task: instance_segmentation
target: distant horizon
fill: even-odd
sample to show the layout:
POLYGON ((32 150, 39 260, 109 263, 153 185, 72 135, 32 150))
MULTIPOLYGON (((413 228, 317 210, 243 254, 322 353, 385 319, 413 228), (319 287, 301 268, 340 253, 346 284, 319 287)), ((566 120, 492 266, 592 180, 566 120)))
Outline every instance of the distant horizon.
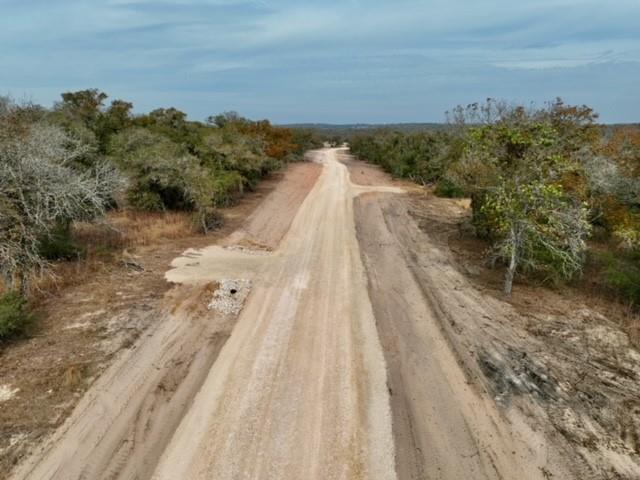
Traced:
MULTIPOLYGON (((394 122, 372 123, 359 122, 353 123, 337 123, 315 122, 274 123, 275 126, 290 127, 318 126, 339 127, 346 127, 363 126, 367 127, 388 126, 393 126, 414 125, 418 126, 423 125, 447 125, 447 122, 423 121, 425 122, 394 122)), ((640 125, 640 121, 636 122, 628 122, 606 123, 599 121, 596 124, 606 126, 633 126, 640 125)))
MULTIPOLYGON (((108 91, 95 87, 79 87, 61 90, 55 99, 48 101, 41 101, 34 95, 29 95, 27 91, 19 95, 11 91, 4 92, 0 91, 0 96, 7 96, 18 102, 32 102, 49 109, 54 107, 61 99, 61 94, 65 92, 84 90, 92 88, 96 88, 109 96, 105 102, 105 106, 115 99, 131 102, 134 106, 133 111, 134 115, 144 115, 156 109, 173 107, 187 114, 189 120, 204 122, 208 116, 231 111, 235 112, 244 117, 254 120, 268 120, 275 125, 289 126, 294 125, 313 125, 311 124, 338 126, 363 125, 426 124, 446 124, 446 112, 459 105, 466 105, 473 102, 458 103, 441 112, 440 119, 428 119, 408 120, 404 119, 394 120, 357 120, 353 121, 335 120, 328 120, 278 121, 272 116, 252 115, 237 109, 232 108, 213 110, 201 117, 196 117, 187 109, 175 104, 168 103, 164 104, 152 105, 147 108, 140 108, 134 99, 123 96, 111 95, 108 91)), ((595 112, 599 114, 598 123, 604 125, 631 125, 640 124, 640 112, 638 118, 625 121, 605 121, 599 111, 592 105, 583 103, 589 107, 593 108, 595 112)), ((555 100, 557 96, 540 102, 511 100, 500 97, 493 97, 513 104, 532 105, 536 107, 542 107, 548 102, 555 100)), ((563 97, 559 97, 567 104, 574 105, 584 105, 568 101, 563 97)), ((475 100, 480 103, 487 98, 475 100)))
MULTIPOLYGON (((134 104, 133 115, 145 115, 156 109, 167 108, 175 108, 186 113, 188 121, 205 122, 208 116, 229 112, 236 112, 241 116, 254 121, 269 120, 273 125, 287 127, 321 126, 342 127, 364 126, 369 127, 403 125, 446 125, 446 111, 442 113, 442 120, 410 120, 388 121, 334 121, 287 121, 279 122, 268 116, 257 116, 247 115, 243 112, 233 108, 225 110, 213 111, 201 118, 196 118, 187 111, 170 104, 154 106, 144 110, 140 109, 132 99, 110 95, 105 102, 106 107, 112 100, 124 100, 134 104)), ((58 98, 48 103, 39 101, 34 96, 24 95, 18 96, 10 92, 0 92, 0 96, 6 96, 19 103, 30 102, 48 109, 54 108, 55 104, 61 100, 60 94, 73 91, 86 90, 90 88, 79 88, 77 89, 67 89, 60 92, 58 98)), ((634 121, 612 122, 602 121, 601 115, 596 122, 601 125, 640 125, 640 118, 634 121)), ((533 104, 530 102, 522 102, 519 104, 533 104)), ((542 107, 543 103, 537 104, 532 105, 542 107)), ((98 88, 97 90, 109 93, 98 88)), ((509 102, 515 104, 520 102, 509 102)))

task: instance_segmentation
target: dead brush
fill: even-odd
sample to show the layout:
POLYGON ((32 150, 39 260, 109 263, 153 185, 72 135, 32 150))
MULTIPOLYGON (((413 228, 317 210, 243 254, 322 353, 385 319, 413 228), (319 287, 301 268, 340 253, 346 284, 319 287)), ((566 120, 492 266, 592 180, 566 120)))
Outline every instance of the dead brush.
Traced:
POLYGON ((86 279, 105 269, 106 265, 105 260, 93 255, 87 255, 80 259, 73 261, 58 262, 53 265, 50 272, 46 275, 39 276, 33 280, 33 291, 36 296, 45 296, 52 293, 58 292, 67 287, 83 283, 86 279))
POLYGON ((82 245, 89 245, 95 248, 109 250, 151 245, 160 241, 180 238, 195 234, 190 214, 183 212, 146 212, 130 210, 113 211, 108 215, 106 224, 76 224, 74 231, 74 239, 82 245))
POLYGON ((73 388, 77 387, 81 383, 84 376, 85 370, 84 366, 80 365, 70 365, 65 371, 63 375, 63 382, 64 386, 69 388, 73 388))

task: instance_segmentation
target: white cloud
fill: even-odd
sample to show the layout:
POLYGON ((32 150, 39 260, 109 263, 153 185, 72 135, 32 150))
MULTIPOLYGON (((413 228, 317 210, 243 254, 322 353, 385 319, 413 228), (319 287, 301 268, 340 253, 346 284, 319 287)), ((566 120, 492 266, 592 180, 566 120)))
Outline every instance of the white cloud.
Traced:
MULTIPOLYGON (((450 102, 456 96, 479 97, 541 90, 545 75, 559 75, 548 85, 548 99, 560 94, 564 80, 573 85, 585 84, 584 96, 603 99, 613 87, 606 86, 606 74, 598 77, 601 84, 587 84, 582 68, 593 74, 615 65, 640 62, 640 32, 636 26, 640 13, 640 1, 622 0, 607 3, 593 0, 533 0, 519 3, 511 0, 349 0, 340 2, 327 0, 272 0, 268 1, 232 0, 33 0, 29 2, 6 0, 0 20, 0 91, 8 86, 24 85, 33 92, 50 91, 51 85, 91 86, 117 89, 120 96, 152 90, 167 96, 167 103, 173 103, 169 92, 181 89, 180 99, 190 91, 200 98, 210 91, 218 103, 226 91, 227 98, 285 107, 288 98, 323 112, 326 106, 311 102, 319 93, 345 101, 363 94, 370 100, 378 95, 410 108, 409 96, 436 94, 450 102)), ((362 103, 356 107, 372 113, 376 106, 362 103)), ((620 110, 631 111, 633 104, 626 99, 620 110)), ((388 104, 381 112, 393 111, 388 104)))

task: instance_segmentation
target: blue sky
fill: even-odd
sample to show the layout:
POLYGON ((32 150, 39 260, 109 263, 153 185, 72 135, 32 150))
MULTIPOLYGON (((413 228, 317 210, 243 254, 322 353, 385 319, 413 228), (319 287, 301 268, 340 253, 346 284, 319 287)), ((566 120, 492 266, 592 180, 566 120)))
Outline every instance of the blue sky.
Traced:
POLYGON ((196 119, 230 109, 252 118, 269 118, 276 122, 390 122, 443 121, 445 110, 491 96, 519 102, 542 102, 560 96, 570 103, 585 103, 595 108, 606 122, 640 122, 640 0, 432 0, 258 1, 206 0, 0 0, 0 92, 50 105, 64 91, 94 87, 104 90, 112 97, 133 101, 140 112, 163 106, 176 106, 196 119))

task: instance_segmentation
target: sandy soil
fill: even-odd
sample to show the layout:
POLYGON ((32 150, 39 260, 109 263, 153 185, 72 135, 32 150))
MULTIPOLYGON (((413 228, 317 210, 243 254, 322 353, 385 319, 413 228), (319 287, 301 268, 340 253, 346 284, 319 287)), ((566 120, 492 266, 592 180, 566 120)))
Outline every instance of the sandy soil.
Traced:
POLYGON ((314 185, 322 169, 319 163, 307 162, 292 165, 287 172, 285 183, 268 195, 257 209, 245 220, 240 228, 223 240, 224 245, 238 245, 253 249, 273 250, 277 248, 284 236, 288 231, 292 221, 305 197, 314 185))
POLYGON ((62 297, 52 297, 41 314, 43 321, 39 335, 4 349, 0 375, 3 383, 17 386, 21 390, 0 407, 0 423, 8 441, 3 444, 0 478, 6 478, 11 467, 34 444, 41 444, 14 473, 14 478, 149 478, 158 458, 231 331, 236 319, 234 315, 224 315, 206 308, 218 287, 214 282, 191 288, 178 286, 168 291, 170 285, 164 278, 169 262, 187 246, 206 245, 236 231, 251 228, 253 213, 268 207, 268 213, 275 209, 283 213, 277 226, 270 225, 263 235, 256 231, 256 237, 265 244, 284 235, 300 204, 319 175, 321 166, 310 163, 291 164, 283 172, 261 183, 257 191, 244 198, 239 205, 225 210, 226 224, 220 232, 208 237, 193 237, 140 249, 134 253, 145 268, 141 273, 115 268, 80 285, 66 289, 62 297), (76 383, 68 386, 65 373, 80 363, 83 368, 76 383), (46 433, 61 425, 54 435, 47 439, 46 433), (62 424, 72 409, 74 413, 62 424))
POLYGON ((234 330, 203 386, 168 447, 154 475, 154 479, 199 478, 233 479, 240 478, 270 479, 333 478, 395 479, 390 415, 383 354, 379 343, 356 238, 353 211, 353 198, 364 190, 400 191, 391 187, 359 187, 351 184, 346 167, 336 160, 336 148, 316 152, 315 159, 323 165, 322 175, 303 204, 278 250, 268 257, 217 247, 202 252, 200 264, 188 264, 179 259, 166 278, 185 281, 191 273, 201 282, 221 279, 213 264, 231 263, 238 275, 252 275, 255 286, 234 330))
MULTIPOLYGON (((470 207, 465 200, 439 199, 423 192, 404 197, 363 196, 355 201, 356 222, 378 327, 388 363, 398 476, 402 479, 437 478, 517 478, 640 479, 640 462, 637 439, 639 431, 637 401, 640 395, 636 372, 640 371, 639 356, 624 333, 597 311, 540 287, 532 297, 519 286, 517 308, 496 290, 487 289, 488 280, 474 281, 484 267, 452 252, 451 246, 462 248, 458 240, 470 207)), ((354 176, 375 168, 347 159, 354 176)))

